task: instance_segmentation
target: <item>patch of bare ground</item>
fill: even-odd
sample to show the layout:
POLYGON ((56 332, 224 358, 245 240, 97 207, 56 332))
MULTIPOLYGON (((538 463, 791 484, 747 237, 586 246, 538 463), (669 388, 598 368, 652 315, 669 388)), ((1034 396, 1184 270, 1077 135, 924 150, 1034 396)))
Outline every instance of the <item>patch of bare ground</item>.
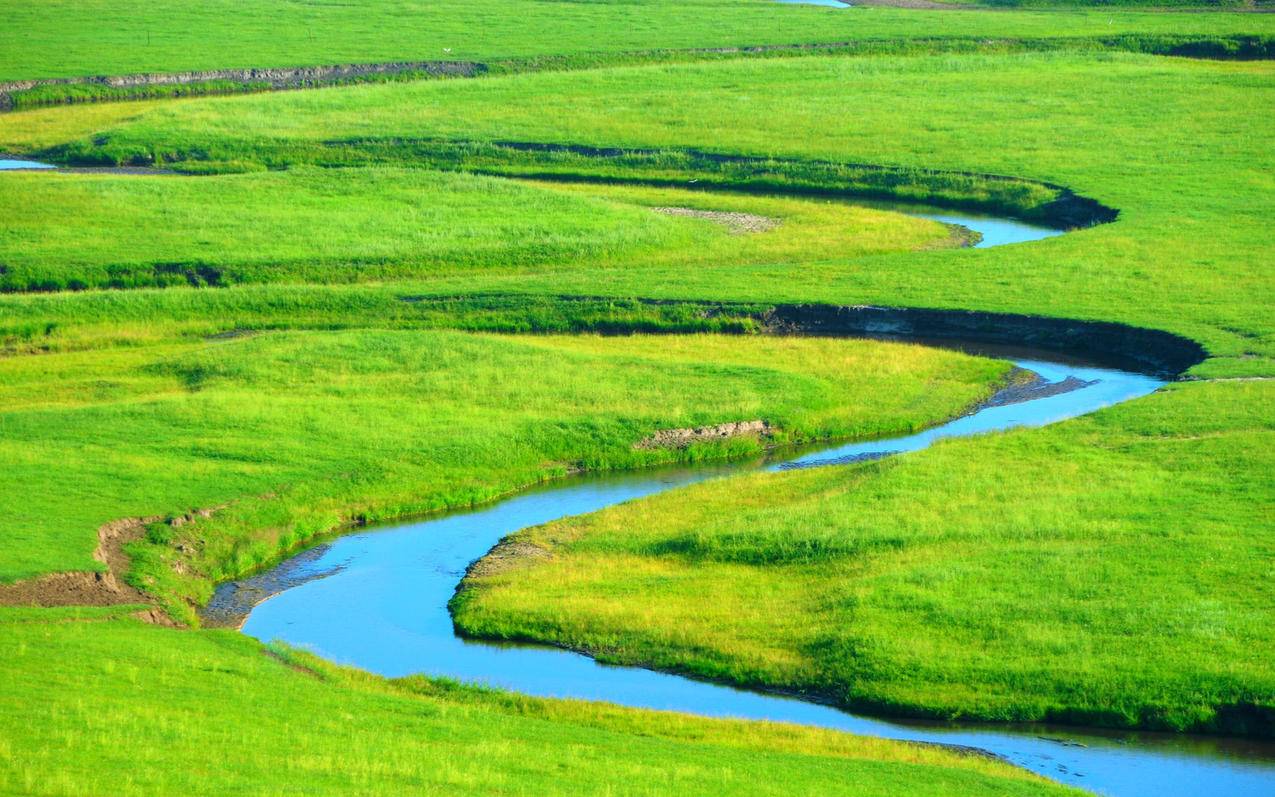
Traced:
MULTIPOLYGON (((160 516, 127 518, 106 523, 98 529, 99 543, 92 556, 106 567, 105 571, 56 573, 8 584, 0 584, 0 606, 109 606, 133 604, 152 604, 150 597, 123 580, 132 562, 124 547, 144 536, 148 525, 163 521, 174 527, 179 527, 199 517, 209 518, 217 508, 200 510, 167 519, 160 516)), ((166 613, 154 605, 133 614, 137 618, 157 625, 176 626, 175 621, 166 613)))
POLYGON ((932 0, 844 0, 852 6, 901 8, 931 10, 981 10, 988 10, 979 6, 940 2, 932 0))
POLYGON ((664 448, 685 448, 694 443, 715 440, 720 440, 747 435, 763 435, 769 432, 770 426, 764 419, 738 422, 726 423, 703 427, 660 430, 635 444, 635 448, 643 449, 664 448))
POLYGON ((487 554, 470 564, 461 585, 471 577, 480 578, 499 574, 514 568, 522 560, 547 558, 551 555, 547 549, 527 542, 506 538, 493 547, 487 554))
POLYGON ((665 215, 700 219, 710 221, 725 226, 732 235, 767 232, 780 224, 780 219, 742 212, 707 211, 683 207, 653 207, 652 211, 665 215))
POLYGON ((73 606, 104 606, 124 604, 149 603, 149 598, 117 576, 127 572, 130 560, 123 549, 125 545, 144 536, 146 525, 162 519, 157 517, 122 519, 105 524, 98 529, 99 543, 93 554, 94 558, 106 566, 106 572, 75 572, 57 573, 0 586, 0 605, 73 606))

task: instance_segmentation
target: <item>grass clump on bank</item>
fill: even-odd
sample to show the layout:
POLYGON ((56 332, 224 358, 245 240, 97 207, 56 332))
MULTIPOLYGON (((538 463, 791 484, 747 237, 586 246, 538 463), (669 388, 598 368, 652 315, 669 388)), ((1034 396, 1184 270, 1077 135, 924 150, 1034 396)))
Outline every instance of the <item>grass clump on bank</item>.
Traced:
POLYGON ((49 572, 101 568, 91 557, 99 525, 125 517, 182 515, 194 509, 227 505, 212 518, 158 534, 134 547, 134 584, 158 595, 180 616, 209 597, 212 582, 244 574, 317 535, 340 527, 485 502, 511 490, 579 470, 627 468, 698 458, 757 455, 764 444, 911 431, 950 417, 988 394, 1009 366, 960 354, 894 344, 733 336, 599 338, 507 337, 450 332, 366 331, 292 332, 197 343, 184 342, 0 360, 0 454, 11 481, 26 488, 0 497, 0 525, 9 544, 0 560, 0 577, 8 581, 49 572), (655 430, 764 419, 774 426, 767 441, 746 436, 680 450, 633 448, 655 430))
POLYGON ((1046 429, 948 441, 926 451, 861 466, 727 478, 518 533, 514 539, 549 551, 494 575, 468 577, 452 606, 459 629, 481 637, 545 641, 591 652, 606 661, 654 666, 747 685, 802 691, 854 708, 902 716, 1005 721, 1048 721, 1117 727, 1275 736, 1275 673, 1269 668, 1275 625, 1265 577, 1275 546, 1269 523, 1275 429, 1265 411, 1275 391, 1267 382, 1177 385, 1166 393, 1046 429))
POLYGON ((0 648, 5 651, 7 677, 0 679, 0 726, 5 728, 0 790, 25 794, 210 795, 295 793, 301 783, 306 794, 380 794, 427 793, 649 794, 653 788, 689 794, 825 794, 850 788, 863 795, 1070 795, 1076 792, 985 757, 788 726, 709 720, 577 702, 537 700, 419 679, 392 682, 333 666, 288 650, 271 650, 231 632, 179 632, 147 626, 126 618, 71 618, 65 610, 0 610, 0 648))

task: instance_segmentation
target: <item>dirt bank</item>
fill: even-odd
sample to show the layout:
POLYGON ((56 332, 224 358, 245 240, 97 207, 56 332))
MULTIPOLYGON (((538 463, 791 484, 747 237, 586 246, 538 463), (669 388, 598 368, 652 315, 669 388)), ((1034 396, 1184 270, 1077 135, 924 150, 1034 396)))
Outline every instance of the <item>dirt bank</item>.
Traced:
POLYGON ((726 439, 749 435, 764 436, 770 431, 770 426, 765 420, 750 420, 752 421, 733 422, 701 427, 659 430, 636 444, 634 448, 643 449, 666 448, 683 449, 694 443, 726 439))
POLYGON ((98 530, 99 543, 92 556, 106 567, 105 572, 74 572, 58 573, 0 586, 0 605, 68 606, 73 605, 96 606, 150 603, 149 597, 125 582, 122 577, 128 571, 130 560, 123 547, 142 537, 148 524, 159 521, 159 516, 117 520, 103 525, 98 530))
POLYGON ((664 215, 701 219, 722 225, 733 235, 765 232, 779 226, 780 221, 775 218, 742 212, 708 211, 684 207, 652 207, 654 212, 664 215))
POLYGON ((125 549, 127 545, 144 537, 148 526, 157 523, 166 523, 175 529, 199 518, 207 518, 225 505, 171 517, 153 516, 126 518, 103 524, 98 530, 99 542, 93 553, 94 559, 106 566, 104 571, 80 571, 57 573, 8 584, 0 584, 0 606, 104 606, 144 604, 149 607, 137 613, 137 617, 151 623, 169 626, 178 625, 164 611, 154 605, 151 597, 126 582, 125 577, 131 566, 131 560, 125 549))
MULTIPOLYGON (((0 110, 12 109, 16 103, 13 95, 40 87, 57 86, 79 86, 109 89, 135 89, 165 86, 198 86, 202 84, 241 84, 245 87, 268 89, 296 88, 354 81, 373 77, 402 75, 474 77, 487 71, 486 64, 467 61, 409 61, 377 63, 325 65, 293 67, 228 69, 163 73, 149 73, 40 79, 0 82, 0 110)), ((73 101, 68 94, 67 102, 73 101)))

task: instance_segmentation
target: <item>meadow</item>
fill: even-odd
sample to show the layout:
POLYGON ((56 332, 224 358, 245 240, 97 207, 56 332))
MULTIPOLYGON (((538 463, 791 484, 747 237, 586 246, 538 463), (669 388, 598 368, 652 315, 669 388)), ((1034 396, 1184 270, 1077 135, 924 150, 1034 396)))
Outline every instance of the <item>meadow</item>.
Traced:
POLYGON ((122 610, 0 610, 0 645, 6 653, 6 677, 0 679, 0 724, 4 726, 0 787, 11 793, 54 795, 101 793, 136 795, 179 792, 192 795, 257 794, 578 794, 584 791, 636 796, 666 790, 707 795, 740 790, 758 794, 823 794, 848 788, 861 795, 1061 795, 1082 794, 988 758, 791 726, 708 720, 576 702, 538 700, 418 678, 391 682, 286 650, 266 651, 256 642, 227 630, 178 632, 143 625, 122 610))
POLYGON ((1259 575, 1275 552, 1269 529, 1270 496, 1275 488, 1275 428, 1263 410, 1275 396, 1268 382, 1179 385, 1164 393, 1048 429, 945 442, 924 453, 840 469, 819 469, 718 480, 518 533, 513 540, 543 549, 548 556, 526 556, 493 575, 470 575, 452 605, 458 628, 474 637, 542 640, 590 652, 604 661, 651 666, 733 683, 807 693, 856 709, 904 716, 971 720, 1049 722, 1270 736, 1275 732, 1275 678, 1268 655, 1275 643, 1269 581, 1259 575))
POLYGON ((528 485, 579 471, 649 466, 681 459, 757 455, 765 445, 912 431, 953 416, 986 396, 1007 373, 1006 363, 906 345, 746 336, 514 338, 447 331, 354 330, 337 332, 288 332, 197 342, 174 342, 0 360, 0 451, 13 482, 29 487, 0 497, 6 530, 0 573, 8 581, 48 572, 102 569, 92 557, 99 525, 125 516, 179 516, 205 507, 224 506, 215 516, 174 530, 160 522, 135 548, 132 582, 160 598, 174 615, 193 620, 193 608, 207 601, 214 583, 250 572, 316 536, 348 526, 480 503, 528 485), (634 445, 657 430, 764 419, 774 426, 766 440, 744 437, 683 449, 635 450, 634 445))
POLYGON ((986 758, 847 735, 528 698, 421 678, 389 681, 198 624, 194 611, 217 582, 256 570, 330 532, 485 501, 568 473, 757 454, 767 445, 915 430, 963 411, 1007 377, 1007 363, 907 345, 765 336, 759 320, 776 303, 870 304, 1018 313, 1141 325, 1198 340, 1210 356, 1156 395, 1047 428, 955 441, 886 462, 712 482, 521 533, 553 556, 469 582, 453 606, 467 634, 568 644, 607 659, 807 694, 878 714, 1066 722, 1271 737, 1275 713, 1270 582, 1274 349, 1270 218, 1275 209, 1270 15, 1065 6, 993 11, 811 8, 731 1, 230 3, 1 2, 0 80, 415 59, 482 60, 488 70, 476 79, 400 80, 289 92, 77 104, 0 113, 0 150, 68 165, 156 167, 174 174, 0 173, 0 481, 0 582, 103 567, 92 555, 102 523, 153 515, 125 577, 185 629, 150 627, 131 615, 141 607, 0 607, 0 790, 28 793, 309 792, 1056 794, 1067 790, 986 758), (979 250, 945 227, 856 201, 917 201, 1077 227, 1048 241, 979 250), (765 418, 770 434, 670 450, 633 447, 655 430, 765 418), (664 207, 775 220, 767 231, 738 234, 708 218, 655 212, 664 207), (741 53, 744 45, 803 45, 741 53))
POLYGON ((269 282, 304 284, 386 281, 483 270, 517 273, 553 266, 641 268, 651 265, 681 268, 705 262, 765 263, 956 245, 963 241, 936 222, 846 205, 743 196, 716 199, 707 209, 750 214, 773 220, 776 229, 734 236, 728 227, 707 220, 652 213, 648 207, 704 205, 703 198, 681 192, 556 190, 479 175, 403 168, 328 169, 300 168, 187 178, 155 175, 8 173, 0 176, 0 213, 7 221, 0 235, 0 292, 180 286, 217 286, 269 282), (49 229, 50 218, 76 219, 76 223, 49 229))
MULTIPOLYGON (((903 169, 895 192, 920 201, 936 193, 930 173, 990 173, 1059 184, 1120 210, 1119 220, 1028 247, 833 258, 799 270, 784 262, 750 265, 727 259, 698 268, 545 268, 540 274, 484 275, 417 283, 412 292, 448 294, 482 291, 715 300, 861 302, 979 309, 1128 322, 1177 332, 1202 341, 1214 357, 1194 372, 1200 375, 1263 375, 1273 358, 1266 309, 1273 287, 1265 262, 1273 166, 1264 133, 1270 126, 1270 62, 1220 63, 1116 54, 1028 54, 851 58, 831 57, 610 69, 477 80, 357 87, 306 92, 86 108, 83 118, 56 108, 11 114, 0 119, 0 147, 33 152, 67 151, 81 157, 246 160, 281 166, 317 162, 415 160, 414 141, 524 141, 760 156, 768 190, 798 178, 836 190, 841 174, 807 169, 813 161, 887 165, 903 169)), ((11 317, 76 314, 98 300, 6 303, 11 317)), ((578 158, 569 167, 582 175, 617 176, 610 158, 578 158)), ((186 298, 152 295, 135 300, 157 318, 186 298)), ((624 167, 621 177, 661 171, 658 162, 624 167)), ((511 169, 535 174, 544 167, 515 160, 511 169)), ((425 164, 444 159, 427 147, 425 164)), ((1027 207, 1044 200, 1027 190, 1027 207)))
POLYGON ((670 51, 698 48, 849 42, 881 47, 962 45, 1014 47, 1016 43, 1091 38, 1137 47, 1140 37, 1182 39, 1256 35, 1268 37, 1275 32, 1268 18, 1227 14, 1202 14, 1185 17, 1074 5, 1061 15, 1052 11, 976 15, 883 8, 831 9, 728 0, 667 0, 580 2, 520 2, 515 8, 492 0, 446 0, 430 3, 372 0, 352 4, 209 0, 197 4, 160 0, 140 8, 120 0, 51 0, 38 5, 4 0, 0 14, 10 22, 0 34, 0 80, 307 65, 432 60, 514 60, 514 69, 571 64, 594 66, 612 62, 617 55, 637 51, 644 57, 667 57, 670 51))

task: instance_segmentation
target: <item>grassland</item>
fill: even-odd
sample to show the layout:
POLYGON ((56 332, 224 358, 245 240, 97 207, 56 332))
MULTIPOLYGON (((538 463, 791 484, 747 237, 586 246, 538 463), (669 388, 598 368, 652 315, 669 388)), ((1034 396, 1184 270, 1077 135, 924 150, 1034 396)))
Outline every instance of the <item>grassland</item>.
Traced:
MULTIPOLYGON (((786 263, 750 266, 728 260, 697 269, 546 269, 540 275, 484 276, 415 285, 418 292, 508 291, 706 299, 844 301, 958 307, 1120 321, 1169 329, 1202 341, 1215 357, 1196 371, 1202 375, 1261 375, 1270 371, 1273 351, 1265 316, 1273 288, 1266 262, 1272 164, 1266 139, 1271 73, 1269 62, 1233 64, 1119 55, 1038 55, 820 58, 597 70, 585 73, 528 75, 480 81, 357 87, 302 93, 91 108, 83 118, 50 110, 11 114, 0 120, 0 141, 8 148, 39 152, 73 144, 78 154, 182 156, 269 161, 273 165, 349 159, 351 151, 379 161, 414 157, 413 140, 520 140, 684 151, 690 148, 788 159, 799 176, 815 160, 996 173, 1060 183, 1121 210, 1120 221, 1033 246, 965 253, 893 254, 835 260, 796 270, 786 263)), ((87 299, 6 305, 13 317, 93 313, 87 299)), ((155 296, 137 303, 163 318, 182 298, 155 296)), ((605 159, 571 168, 608 175, 617 168, 605 159)), ((914 198, 925 197, 923 179, 902 184, 914 198)), ((835 188, 840 180, 834 172, 819 179, 835 188)))
POLYGON ((0 622, 0 645, 6 656, 5 678, 0 678, 1 790, 31 795, 184 793, 194 795, 359 794, 648 794, 673 790, 688 794, 825 794, 836 791, 866 795, 917 794, 1069 795, 1081 794, 986 758, 788 726, 703 720, 592 704, 537 700, 415 679, 389 682, 285 651, 266 657, 256 642, 230 632, 173 632, 98 611, 5 609, 0 622))
POLYGON ((246 572, 321 533, 344 526, 476 503, 571 471, 638 467, 672 460, 760 453, 762 440, 742 438, 680 450, 634 450, 633 445, 655 431, 761 418, 775 426, 769 443, 910 431, 951 416, 984 396, 1005 373, 1005 364, 916 347, 872 343, 703 336, 680 338, 509 338, 440 331, 291 332, 215 341, 171 343, 0 360, 1 454, 22 492, 6 492, 0 503, 7 543, 0 561, 0 576, 9 581, 48 572, 100 569, 92 557, 99 525, 122 517, 183 514, 193 509, 231 504, 212 519, 175 530, 159 523, 135 552, 134 583, 162 596, 172 612, 183 617, 210 595, 211 584, 246 572))
MULTIPOLYGON (((818 9, 732 2, 239 4, 160 2, 139 9, 104 1, 4 5, 0 79, 429 58, 481 59, 492 68, 483 79, 392 83, 265 95, 88 105, 0 114, 0 149, 69 162, 159 165, 209 176, 0 175, 0 250, 9 292, 0 298, 0 479, 21 487, 0 493, 0 580, 91 567, 97 525, 121 517, 229 506, 182 528, 156 522, 133 548, 133 579, 182 618, 215 580, 247 571, 328 529, 476 501, 581 467, 634 467, 678 457, 755 454, 754 439, 680 453, 633 450, 654 429, 764 416, 785 440, 901 429, 947 416, 987 391, 1004 366, 924 350, 759 338, 506 337, 472 332, 756 332, 755 319, 716 301, 870 303, 1030 313, 1147 325, 1200 340, 1211 354, 1192 377, 1275 377, 1270 222, 1275 198, 1271 63, 1188 60, 1122 52, 1269 42, 1275 17, 1249 14, 1158 14, 1113 9, 980 13, 818 9), (1060 185, 1119 210, 1118 220, 1041 243, 988 250, 940 251, 941 229, 844 204, 856 197, 926 200, 1033 216, 1066 195, 1060 185), (650 213, 660 205, 754 213, 783 221, 769 233, 735 236, 709 222, 650 213), (854 45, 778 54, 682 53, 687 48, 802 42, 854 45)), ((1150 398, 1048 429, 951 443, 893 462, 708 485, 528 533, 556 557, 474 586, 456 606, 472 633, 545 639, 734 682, 793 687, 882 713, 1069 721, 1271 735, 1271 389, 1260 381, 1179 385, 1150 398)), ((984 760, 836 735, 495 695, 422 680, 384 682, 220 632, 147 628, 115 610, 3 608, 0 627, 8 668, 0 683, 0 786, 34 793, 283 792, 303 781, 315 792, 463 791, 1057 793, 1060 789, 984 760)))
POLYGON ((515 8, 492 0, 449 0, 427 3, 375 0, 352 3, 279 4, 262 0, 208 0, 195 5, 174 0, 158 0, 142 8, 116 0, 53 0, 36 5, 9 0, 0 4, 0 15, 10 22, 0 34, 0 80, 321 64, 464 59, 483 61, 523 59, 518 68, 546 63, 607 64, 619 53, 641 51, 650 58, 672 49, 855 41, 866 46, 897 48, 916 41, 923 49, 943 40, 967 47, 1012 45, 1022 41, 1094 37, 1136 45, 1138 37, 1218 37, 1275 33, 1270 20, 1247 15, 1203 14, 1184 18, 1111 9, 1075 8, 1066 13, 961 14, 870 8, 846 10, 727 0, 646 0, 642 2, 523 2, 515 8))
POLYGON ((549 551, 497 575, 471 576, 452 605, 459 628, 475 636, 544 640, 595 653, 605 661, 651 665, 731 682, 806 692, 860 709, 910 716, 1008 721, 1041 721, 1262 735, 1275 735, 1275 678, 1268 655, 1275 643, 1270 584, 1256 574, 1275 554, 1268 523, 1275 468, 1275 427, 1263 409, 1275 396, 1268 382, 1185 386, 1052 429, 946 442, 930 452, 851 468, 768 474, 712 482, 519 533, 517 540, 549 551))
POLYGON ((553 190, 489 177, 401 168, 297 169, 191 178, 153 175, 7 173, 0 176, 0 214, 7 220, 0 234, 0 292, 179 285, 218 286, 260 282, 325 283, 390 280, 491 269, 511 274, 549 267, 685 267, 706 262, 772 263, 960 244, 941 224, 847 205, 752 197, 715 198, 653 191, 553 190), (719 223, 654 214, 646 208, 680 203, 774 218, 778 229, 737 237, 719 223), (75 219, 76 223, 50 228, 49 219, 75 219))

